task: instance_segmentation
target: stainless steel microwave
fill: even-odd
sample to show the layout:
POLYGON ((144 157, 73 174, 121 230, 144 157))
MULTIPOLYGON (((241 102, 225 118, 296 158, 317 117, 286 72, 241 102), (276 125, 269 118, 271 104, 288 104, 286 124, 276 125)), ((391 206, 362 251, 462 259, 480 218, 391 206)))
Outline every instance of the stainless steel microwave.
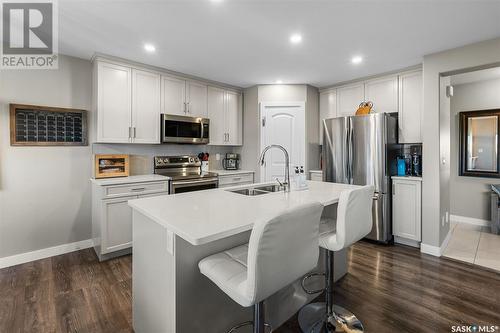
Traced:
POLYGON ((180 143, 203 144, 209 144, 209 119, 203 118, 182 116, 163 114, 162 113, 161 117, 162 143, 180 143))

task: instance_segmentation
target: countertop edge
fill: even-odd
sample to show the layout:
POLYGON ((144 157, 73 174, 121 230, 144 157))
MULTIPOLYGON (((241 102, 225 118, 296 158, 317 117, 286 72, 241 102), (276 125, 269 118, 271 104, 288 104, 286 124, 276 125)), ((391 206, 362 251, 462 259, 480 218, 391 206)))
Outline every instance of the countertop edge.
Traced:
POLYGON ((90 181, 94 184, 102 186, 118 185, 123 184, 141 183, 146 182, 169 181, 171 178, 167 176, 152 174, 148 174, 144 175, 137 175, 125 177, 104 178, 98 179, 94 178, 90 178, 90 181))

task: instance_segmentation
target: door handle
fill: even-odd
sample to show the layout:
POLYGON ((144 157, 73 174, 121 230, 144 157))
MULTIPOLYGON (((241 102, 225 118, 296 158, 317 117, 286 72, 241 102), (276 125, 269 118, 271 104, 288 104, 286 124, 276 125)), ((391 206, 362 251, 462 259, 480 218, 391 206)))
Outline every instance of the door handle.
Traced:
POLYGON ((190 102, 187 102, 187 113, 190 113, 190 102))
POLYGON ((133 127, 133 138, 136 138, 136 127, 133 127))
POLYGON ((186 102, 182 103, 184 104, 184 108, 183 112, 186 113, 187 113, 187 103, 186 102))
POLYGON ((131 135, 132 131, 132 127, 129 127, 128 130, 128 137, 131 138, 132 138, 132 133, 131 135))

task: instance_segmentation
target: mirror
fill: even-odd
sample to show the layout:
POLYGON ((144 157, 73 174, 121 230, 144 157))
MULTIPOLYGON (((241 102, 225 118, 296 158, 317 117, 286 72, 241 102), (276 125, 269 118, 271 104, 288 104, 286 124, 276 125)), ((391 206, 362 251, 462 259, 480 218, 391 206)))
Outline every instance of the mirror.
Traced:
POLYGON ((487 177, 500 177, 500 172, 498 154, 498 150, 499 138, 498 134, 500 115, 500 110, 487 110, 483 111, 460 112, 460 132, 461 138, 460 153, 461 159, 460 176, 487 177))

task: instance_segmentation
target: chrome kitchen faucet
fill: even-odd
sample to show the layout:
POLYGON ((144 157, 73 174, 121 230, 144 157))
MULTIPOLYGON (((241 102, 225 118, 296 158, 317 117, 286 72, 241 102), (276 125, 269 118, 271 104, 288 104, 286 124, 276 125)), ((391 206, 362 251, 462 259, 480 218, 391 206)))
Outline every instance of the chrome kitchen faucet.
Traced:
POLYGON ((282 184, 277 177, 276 179, 277 181, 283 188, 284 192, 290 192, 290 185, 289 164, 289 155, 287 151, 283 146, 279 145, 270 145, 266 147, 265 147, 260 156, 260 164, 264 166, 265 160, 265 155, 268 150, 272 148, 277 148, 284 152, 285 158, 285 180, 282 184))

